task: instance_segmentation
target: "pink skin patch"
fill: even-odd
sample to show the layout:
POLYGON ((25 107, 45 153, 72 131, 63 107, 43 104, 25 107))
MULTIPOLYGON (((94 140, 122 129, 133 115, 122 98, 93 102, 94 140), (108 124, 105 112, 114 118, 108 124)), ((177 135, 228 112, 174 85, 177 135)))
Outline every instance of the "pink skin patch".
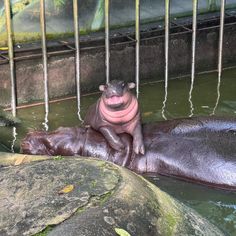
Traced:
POLYGON ((123 96, 119 97, 118 96, 114 96, 110 98, 102 98, 99 105, 99 109, 104 118, 109 122, 113 124, 126 123, 130 121, 137 115, 138 109, 138 103, 136 98, 128 92, 126 92, 123 96), (116 110, 109 107, 109 105, 114 105, 117 104, 123 104, 124 108, 121 109, 123 110, 116 110))
POLYGON ((123 97, 119 96, 113 96, 109 98, 107 98, 105 99, 105 103, 109 106, 123 104, 123 97))

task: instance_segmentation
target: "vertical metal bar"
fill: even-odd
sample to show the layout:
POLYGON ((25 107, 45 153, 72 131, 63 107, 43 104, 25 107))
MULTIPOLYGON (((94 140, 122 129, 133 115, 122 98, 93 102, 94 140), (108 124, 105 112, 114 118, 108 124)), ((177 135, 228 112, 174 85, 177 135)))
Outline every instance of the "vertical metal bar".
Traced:
POLYGON ((135 30, 136 48, 136 69, 135 73, 136 89, 136 95, 138 99, 139 93, 139 83, 140 77, 139 79, 140 65, 140 0, 136 0, 136 5, 135 10, 136 8, 135 19, 135 30))
POLYGON ((218 56, 218 75, 217 92, 217 98, 215 106, 213 110, 212 115, 214 115, 218 105, 220 97, 220 88, 221 82, 222 70, 222 66, 223 48, 223 42, 224 26, 225 8, 225 0, 221 0, 221 4, 220 19, 220 26, 219 39, 218 56))
POLYGON ((169 25, 170 9, 170 5, 169 0, 165 0, 165 83, 167 88, 168 86, 167 87, 168 83, 168 78, 169 62, 169 25))
POLYGON ((191 85, 189 93, 190 110, 190 117, 193 116, 193 112, 194 110, 192 100, 192 94, 194 83, 195 78, 195 74, 196 52, 196 40, 197 24, 197 20, 198 4, 198 0, 193 0, 193 11, 192 28, 192 59, 191 76, 191 85))
POLYGON ((110 0, 105 0, 105 46, 106 56, 105 60, 106 72, 106 83, 109 83, 110 79, 110 47, 109 36, 109 32, 110 22, 109 15, 110 5, 109 7, 110 0))
POLYGON ((75 59, 75 66, 76 72, 75 70, 76 75, 76 79, 77 97, 77 114, 80 121, 82 121, 80 113, 81 111, 81 103, 80 84, 80 44, 79 25, 79 19, 78 4, 78 0, 73 0, 73 7, 74 25, 74 30, 75 46, 76 50, 75 59))
POLYGON ((49 104, 48 85, 48 76, 47 57, 47 52, 46 37, 46 33, 45 14, 45 0, 40 0, 40 17, 41 35, 42 48, 43 60, 43 64, 44 82, 44 86, 45 112, 46 115, 45 122, 47 121, 47 117, 49 110, 49 104))
POLYGON ((8 0, 4 0, 5 9, 6 21, 7 34, 8 42, 8 51, 9 59, 10 71, 11 89, 11 107, 13 116, 16 116, 16 90, 15 75, 14 56, 13 42, 12 33, 12 27, 11 14, 10 1, 8 0))
POLYGON ((220 30, 219 41, 218 58, 218 77, 219 81, 221 79, 222 71, 222 63, 223 41, 224 27, 224 23, 225 7, 225 0, 221 0, 221 6, 220 23, 220 30))
POLYGON ((170 2, 169 0, 165 0, 165 98, 163 102, 162 112, 162 116, 166 121, 165 113, 164 115, 166 103, 167 102, 168 84, 168 79, 169 61, 169 27, 170 9, 170 2))

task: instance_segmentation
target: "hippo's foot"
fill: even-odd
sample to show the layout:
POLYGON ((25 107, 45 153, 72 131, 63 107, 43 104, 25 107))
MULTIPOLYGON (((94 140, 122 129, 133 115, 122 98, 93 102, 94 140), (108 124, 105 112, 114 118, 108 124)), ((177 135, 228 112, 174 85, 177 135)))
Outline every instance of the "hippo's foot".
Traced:
POLYGON ((113 142, 109 142, 110 146, 115 150, 120 152, 124 150, 125 148, 125 147, 122 141, 120 139, 118 142, 118 139, 115 143, 113 142))
POLYGON ((138 155, 139 153, 143 155, 145 154, 145 149, 143 141, 139 139, 134 139, 133 142, 133 152, 138 155))
POLYGON ((101 127, 99 130, 104 136, 107 141, 111 147, 117 151, 123 151, 125 147, 121 139, 120 138, 115 132, 113 128, 108 126, 103 126, 105 127, 101 127))

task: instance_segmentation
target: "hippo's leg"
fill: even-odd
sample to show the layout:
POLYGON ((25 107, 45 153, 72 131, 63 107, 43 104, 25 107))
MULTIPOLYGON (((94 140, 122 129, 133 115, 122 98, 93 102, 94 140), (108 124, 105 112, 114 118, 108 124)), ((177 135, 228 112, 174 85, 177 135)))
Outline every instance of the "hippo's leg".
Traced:
POLYGON ((124 148, 125 147, 123 143, 120 138, 111 127, 103 126, 105 127, 101 127, 99 130, 104 136, 105 138, 108 142, 112 148, 118 151, 122 151, 124 148))
POLYGON ((137 154, 141 153, 142 154, 144 155, 145 153, 145 149, 143 139, 141 124, 139 122, 135 128, 133 132, 133 151, 137 154))

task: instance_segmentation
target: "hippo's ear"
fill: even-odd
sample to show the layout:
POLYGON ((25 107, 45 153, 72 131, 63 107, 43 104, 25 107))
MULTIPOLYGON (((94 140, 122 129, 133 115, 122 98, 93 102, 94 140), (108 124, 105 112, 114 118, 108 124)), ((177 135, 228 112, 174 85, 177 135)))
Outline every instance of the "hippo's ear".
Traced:
POLYGON ((132 83, 128 83, 128 88, 131 89, 135 88, 135 83, 131 82, 132 83))
POLYGON ((99 88, 100 91, 104 91, 105 89, 105 85, 100 85, 99 88))

